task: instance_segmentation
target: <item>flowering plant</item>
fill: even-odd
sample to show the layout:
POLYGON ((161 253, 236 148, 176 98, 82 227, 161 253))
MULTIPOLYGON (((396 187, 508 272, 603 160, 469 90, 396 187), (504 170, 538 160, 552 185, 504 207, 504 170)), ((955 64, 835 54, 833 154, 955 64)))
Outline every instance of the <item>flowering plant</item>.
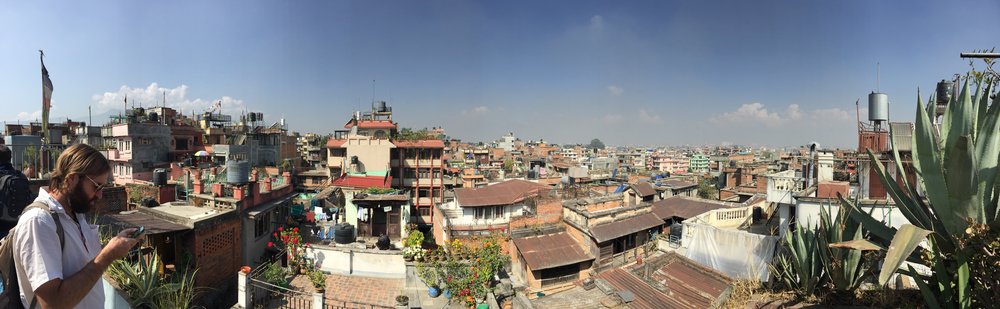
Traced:
POLYGON ((277 246, 279 249, 283 248, 286 252, 290 264, 295 265, 305 265, 307 261, 306 258, 306 249, 310 247, 309 243, 304 241, 300 233, 298 227, 287 229, 283 227, 279 227, 277 231, 273 233, 274 238, 278 241, 278 243, 268 242, 268 247, 273 247, 277 246))
POLYGON ((446 290, 450 290, 457 298, 468 306, 473 306, 484 299, 494 286, 494 277, 504 266, 509 260, 509 256, 503 251, 502 242, 506 240, 506 236, 498 233, 484 238, 474 238, 471 243, 479 245, 471 246, 467 245, 456 239, 449 243, 450 254, 454 256, 459 254, 475 257, 467 260, 450 259, 439 266, 431 264, 444 270, 439 278, 443 279, 443 283, 446 290))

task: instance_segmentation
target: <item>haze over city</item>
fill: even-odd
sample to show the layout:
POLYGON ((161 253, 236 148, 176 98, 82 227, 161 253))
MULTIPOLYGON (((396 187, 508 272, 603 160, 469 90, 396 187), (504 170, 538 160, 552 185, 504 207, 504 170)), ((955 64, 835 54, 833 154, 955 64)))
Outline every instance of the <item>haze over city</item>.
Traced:
POLYGON ((29 122, 40 118, 38 49, 45 49, 45 61, 54 84, 52 119, 86 120, 88 106, 92 107, 96 125, 123 109, 124 97, 143 105, 165 104, 188 114, 202 112, 221 99, 223 111, 263 111, 272 122, 285 117, 292 131, 328 133, 344 124, 353 110, 367 110, 373 99, 390 101, 400 122, 411 128, 443 126, 450 136, 468 141, 491 141, 512 130, 522 139, 544 139, 557 143, 586 143, 597 137, 609 145, 752 144, 779 146, 803 145, 813 140, 841 148, 856 144, 855 102, 877 88, 890 96, 891 118, 911 120, 918 87, 928 94, 936 81, 968 70, 967 60, 959 59, 958 52, 995 46, 997 36, 986 29, 1000 29, 1000 3, 976 0, 959 6, 926 1, 899 3, 863 1, 810 2, 782 1, 489 2, 481 1, 348 2, 300 1, 295 3, 227 1, 154 3, 125 1, 93 2, 10 2, 0 8, 0 90, 5 122, 29 122), (876 66, 881 70, 881 83, 876 83, 876 66))

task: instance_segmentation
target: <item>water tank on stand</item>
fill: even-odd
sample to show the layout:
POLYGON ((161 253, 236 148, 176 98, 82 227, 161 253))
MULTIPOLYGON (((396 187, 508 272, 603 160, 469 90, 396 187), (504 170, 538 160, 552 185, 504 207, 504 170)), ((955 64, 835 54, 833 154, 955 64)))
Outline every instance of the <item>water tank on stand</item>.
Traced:
POLYGON ((888 121, 889 119, 888 97, 887 94, 873 92, 869 94, 869 109, 868 113, 869 115, 868 119, 877 123, 888 121))
POLYGON ((227 183, 239 185, 246 184, 249 180, 249 173, 250 169, 249 162, 240 160, 231 160, 226 162, 227 183))
POLYGON ((943 115, 952 97, 954 82, 942 79, 937 85, 936 90, 936 98, 935 117, 943 115))
POLYGON ((167 184, 168 176, 166 169, 158 168, 153 171, 153 179, 152 181, 155 186, 164 186, 167 184))

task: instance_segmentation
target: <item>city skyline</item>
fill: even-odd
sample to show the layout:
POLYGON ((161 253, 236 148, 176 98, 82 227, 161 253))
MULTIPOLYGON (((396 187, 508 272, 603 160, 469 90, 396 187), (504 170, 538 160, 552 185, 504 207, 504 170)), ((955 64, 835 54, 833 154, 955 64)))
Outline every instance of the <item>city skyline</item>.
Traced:
POLYGON ((54 86, 52 121, 67 117, 83 121, 89 105, 97 116, 120 110, 124 96, 149 107, 162 101, 186 113, 202 112, 221 100, 224 112, 261 111, 272 122, 284 117, 293 131, 324 133, 340 128, 354 110, 365 110, 373 99, 389 101, 401 126, 416 128, 442 126, 450 136, 470 141, 493 141, 509 131, 526 140, 542 138, 560 144, 587 143, 595 137, 610 145, 679 145, 736 144, 782 146, 803 145, 813 141, 839 148, 856 144, 854 100, 866 107, 866 94, 877 89, 890 95, 892 120, 911 121, 918 87, 926 100, 936 81, 968 70, 968 61, 958 57, 958 52, 995 47, 996 38, 976 29, 996 29, 1000 21, 990 17, 1000 4, 985 1, 948 7, 925 1, 900 5, 854 1, 832 3, 744 2, 514 3, 434 2, 297 2, 295 6, 267 3, 212 2, 150 3, 117 2, 101 7, 80 3, 12 3, 0 9, 0 66, 5 72, 0 80, 5 122, 40 120, 39 49, 43 49, 54 86), (876 82, 876 66, 880 66, 880 81, 876 82))

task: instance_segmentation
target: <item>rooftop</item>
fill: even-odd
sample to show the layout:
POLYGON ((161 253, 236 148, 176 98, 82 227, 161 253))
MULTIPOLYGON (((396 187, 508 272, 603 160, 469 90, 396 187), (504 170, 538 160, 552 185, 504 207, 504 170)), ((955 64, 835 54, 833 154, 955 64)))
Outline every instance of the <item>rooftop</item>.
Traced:
POLYGON ((481 188, 459 188, 454 190, 456 198, 460 206, 465 207, 489 206, 502 205, 510 205, 524 200, 529 197, 538 195, 551 189, 546 185, 528 181, 515 179, 492 185, 481 188))
POLYGON ((529 267, 534 270, 548 269, 594 259, 595 257, 585 250, 568 234, 564 232, 513 239, 515 245, 529 267))
POLYGON ((654 202, 652 206, 652 212, 661 219, 665 219, 673 217, 684 218, 684 219, 691 218, 715 209, 726 208, 731 207, 725 203, 711 200, 680 196, 673 196, 662 200, 654 202))
POLYGON ((332 186, 356 188, 362 189, 371 187, 384 188, 390 187, 392 176, 359 176, 345 175, 331 181, 332 186))

